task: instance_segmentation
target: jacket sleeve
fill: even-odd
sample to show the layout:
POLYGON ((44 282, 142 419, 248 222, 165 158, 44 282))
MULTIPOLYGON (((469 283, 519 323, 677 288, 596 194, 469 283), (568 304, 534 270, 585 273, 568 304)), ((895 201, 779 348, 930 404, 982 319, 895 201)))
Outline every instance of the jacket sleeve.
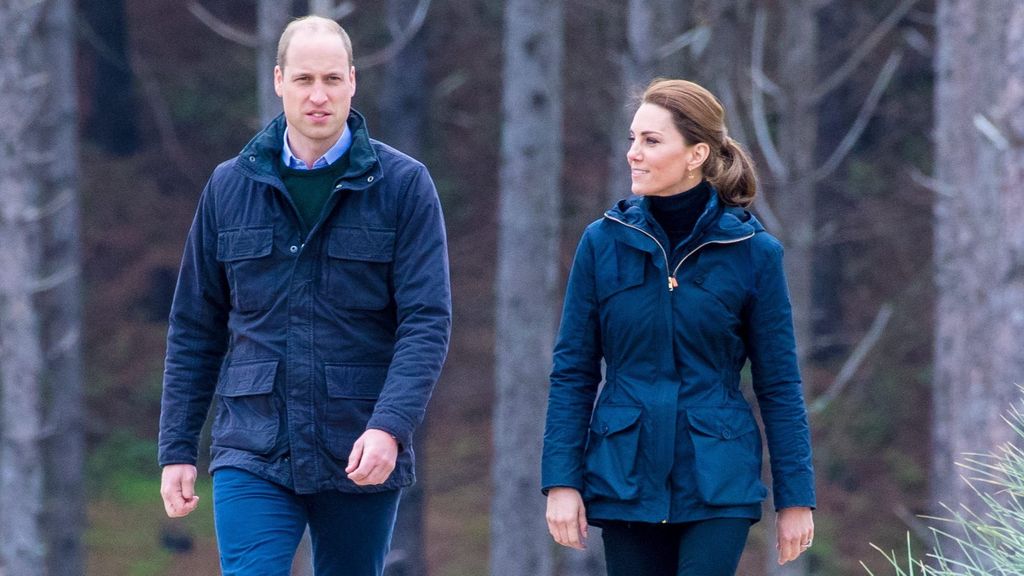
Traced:
POLYGON ((774 505, 776 509, 800 506, 816 507, 810 435, 799 372, 790 301, 782 263, 783 249, 774 239, 760 257, 762 261, 756 281, 756 290, 748 307, 747 328, 747 344, 753 379, 753 383, 767 437, 773 481, 774 505))
POLYGON ((382 430, 393 435, 402 447, 410 446, 415 429, 423 419, 428 401, 438 378, 447 353, 451 324, 451 307, 448 260, 445 227, 440 203, 433 183, 425 168, 419 164, 407 177, 400 200, 393 271, 394 293, 397 317, 396 341, 392 360, 385 383, 367 427, 382 430))
POLYGON ((199 435, 206 417, 228 341, 227 319, 230 307, 229 290, 224 272, 216 258, 217 234, 211 185, 209 183, 203 193, 186 242, 170 314, 159 425, 158 460, 161 466, 179 463, 196 464, 199 435))
POLYGON ((545 494, 550 488, 562 486, 583 490, 584 455, 593 405, 601 378, 601 366, 602 350, 595 277, 595 266, 593 249, 586 232, 578 247, 569 276, 559 331, 554 351, 542 456, 542 489, 545 494))

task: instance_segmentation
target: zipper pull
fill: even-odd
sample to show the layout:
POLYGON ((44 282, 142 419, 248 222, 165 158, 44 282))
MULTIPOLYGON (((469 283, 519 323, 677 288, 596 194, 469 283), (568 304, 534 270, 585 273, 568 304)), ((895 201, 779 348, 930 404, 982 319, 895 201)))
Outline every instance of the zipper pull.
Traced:
POLYGON ((670 275, 668 278, 668 288, 671 293, 678 285, 677 279, 673 276, 670 275))

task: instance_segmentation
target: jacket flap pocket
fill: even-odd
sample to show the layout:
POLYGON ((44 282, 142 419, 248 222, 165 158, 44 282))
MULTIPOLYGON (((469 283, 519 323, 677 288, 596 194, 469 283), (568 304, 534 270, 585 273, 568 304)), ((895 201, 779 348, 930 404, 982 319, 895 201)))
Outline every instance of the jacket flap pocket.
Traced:
POLYGON ((259 227, 250 227, 219 232, 217 239, 217 261, 226 262, 264 257, 271 253, 273 245, 273 226, 261 226, 259 227))
POLYGON ((599 408, 595 413, 592 419, 591 426, 592 430, 598 434, 607 435, 613 434, 627 429, 637 423, 642 412, 641 406, 623 405, 606 405, 599 408))
POLYGON ((393 258, 395 239, 395 230, 348 227, 335 227, 331 231, 328 241, 327 252, 330 257, 342 259, 376 262, 390 262, 393 258))
POLYGON ((648 255, 644 252, 620 242, 616 241, 614 248, 616 258, 607 261, 597 269, 597 293, 599 300, 603 300, 623 290, 643 284, 644 280, 645 263, 648 255))
POLYGON ((727 440, 741 436, 757 429, 756 422, 748 408, 692 408, 687 410, 687 418, 692 429, 705 435, 727 440))
POLYGON ((253 363, 233 364, 228 367, 222 380, 217 393, 225 397, 234 397, 264 394, 269 394, 273 389, 277 371, 278 361, 274 360, 253 363))
POLYGON ((389 367, 387 364, 327 364, 325 368, 325 373, 328 396, 332 398, 356 398, 377 399, 386 379, 389 367))

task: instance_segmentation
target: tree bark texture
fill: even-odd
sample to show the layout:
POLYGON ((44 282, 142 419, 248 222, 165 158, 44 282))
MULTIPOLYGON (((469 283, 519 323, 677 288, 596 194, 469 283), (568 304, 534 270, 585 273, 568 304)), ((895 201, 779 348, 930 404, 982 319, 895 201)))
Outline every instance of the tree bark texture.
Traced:
POLYGON ((1000 417, 1010 403, 1021 397, 1015 385, 1024 384, 1024 347, 1020 342, 1024 329, 1024 229, 1019 220, 1024 211, 1024 5, 1017 0, 987 1, 982 10, 974 0, 939 0, 937 8, 937 50, 935 58, 935 179, 934 230, 936 305, 934 360, 932 501, 956 508, 961 504, 979 512, 980 500, 960 478, 964 472, 954 465, 968 452, 986 453, 1012 438, 1012 431, 1000 417))
POLYGON ((552 543, 546 529, 544 500, 539 489, 540 453, 553 343, 560 300, 559 240, 560 184, 562 169, 562 94, 563 18, 561 0, 509 0, 505 5, 505 16, 499 218, 496 300, 494 451, 490 565, 492 576, 549 576, 553 571, 552 543))
MULTIPOLYGON (((426 70, 425 31, 421 29, 397 55, 384 64, 383 83, 379 96, 380 122, 376 130, 385 142, 422 161, 423 141, 426 129, 430 90, 427 83, 426 70)), ((417 483, 403 491, 390 552, 385 570, 385 576, 426 576, 424 537, 426 450, 425 440, 429 422, 429 412, 415 435, 414 446, 417 463, 417 483)), ((420 0, 387 0, 387 23, 392 35, 397 35, 406 27, 420 0)))
MULTIPOLYGON (((783 4, 780 24, 777 81, 784 96, 779 109, 778 133, 779 153, 788 170, 788 175, 771 188, 771 200, 784 227, 785 245, 785 265, 793 311, 793 319, 800 366, 806 370, 808 356, 812 346, 813 290, 816 219, 815 185, 810 177, 815 167, 818 126, 818 108, 808 97, 808 86, 817 78, 818 26, 815 10, 820 0, 794 0, 783 4)), ((765 574, 769 576, 794 576, 807 573, 806 555, 783 566, 778 566, 776 553, 770 547, 766 559, 765 574)), ((768 513, 774 518, 774 510, 770 503, 768 513)))
POLYGON ((5 102, 0 117, 0 256, 0 437, 0 572, 28 576, 42 575, 45 569, 45 549, 41 524, 43 507, 42 398, 43 355, 36 283, 41 277, 42 243, 39 204, 42 186, 37 172, 46 163, 48 150, 44 150, 38 123, 48 104, 39 94, 51 94, 58 80, 44 63, 47 42, 40 27, 49 3, 0 4, 0 26, 4 31, 0 43, 0 101, 5 102))
POLYGON ((261 122, 264 126, 282 112, 281 102, 275 91, 273 70, 276 63, 277 45, 280 35, 292 16, 292 0, 259 0, 257 5, 258 35, 257 60, 256 66, 258 111, 261 122))
POLYGON ((41 219, 44 249, 42 275, 49 279, 46 290, 39 293, 47 405, 45 411, 47 433, 45 444, 45 529, 47 540, 47 572, 49 576, 79 576, 85 572, 82 536, 86 522, 83 472, 85 459, 83 378, 81 344, 82 291, 81 272, 80 207, 77 185, 79 176, 78 153, 78 114, 75 66, 75 15, 72 1, 50 1, 42 28, 48 51, 46 61, 56 80, 50 84, 48 112, 40 116, 38 134, 52 155, 42 176, 44 183, 40 191, 40 204, 46 208, 41 219))

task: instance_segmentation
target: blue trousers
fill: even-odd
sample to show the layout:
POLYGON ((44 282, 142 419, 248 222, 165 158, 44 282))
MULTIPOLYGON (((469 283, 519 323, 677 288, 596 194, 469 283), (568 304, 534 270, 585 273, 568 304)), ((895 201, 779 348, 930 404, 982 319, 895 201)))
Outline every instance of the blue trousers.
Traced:
POLYGON ((213 483, 214 517, 223 576, 289 576, 295 551, 308 524, 311 536, 315 576, 381 576, 390 544, 401 490, 359 494, 334 491, 305 495, 299 495, 281 486, 239 469, 223 468, 214 473, 213 483))
POLYGON ((602 537, 604 545, 608 576, 734 576, 752 523, 749 519, 720 518, 687 523, 659 524, 613 521, 602 522, 602 537))

